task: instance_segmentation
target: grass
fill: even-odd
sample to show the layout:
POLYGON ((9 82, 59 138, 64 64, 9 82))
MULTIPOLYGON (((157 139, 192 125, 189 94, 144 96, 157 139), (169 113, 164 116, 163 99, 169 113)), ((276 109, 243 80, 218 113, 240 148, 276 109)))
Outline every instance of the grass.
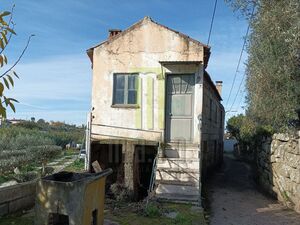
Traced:
POLYGON ((63 155, 65 156, 69 156, 78 155, 79 154, 79 150, 72 148, 71 149, 67 149, 63 151, 63 155))
POLYGON ((193 211, 191 205, 185 204, 158 203, 153 204, 150 204, 142 210, 138 210, 134 207, 132 208, 126 204, 123 206, 118 206, 118 209, 116 210, 109 209, 105 211, 105 218, 117 222, 121 225, 157 225, 205 225, 207 224, 204 217, 204 213, 201 211, 193 211), (169 212, 174 212, 178 214, 174 219, 166 217, 164 214, 169 212))
MULTIPOLYGON (((203 212, 201 211, 192 210, 192 206, 187 204, 155 203, 150 203, 147 208, 139 203, 119 203, 119 202, 112 207, 112 205, 106 205, 107 209, 105 211, 105 219, 109 219, 112 221, 117 222, 121 225, 185 225, 206 225, 207 223, 204 218, 203 212), (176 212, 177 216, 173 219, 172 218, 168 218, 163 214, 169 212, 176 212), (114 209, 115 205, 117 207, 114 209)), ((28 214, 21 214, 23 213, 16 214, 2 218, 0 218, 0 225, 34 225, 34 217, 32 212, 28 214)))
POLYGON ((65 168, 64 167, 64 171, 75 172, 81 172, 85 171, 85 167, 84 169, 85 164, 83 159, 76 159, 74 162, 65 168))
POLYGON ((34 225, 34 218, 33 213, 26 214, 20 213, 16 213, 18 214, 15 214, 1 218, 0 219, 0 225, 34 225))

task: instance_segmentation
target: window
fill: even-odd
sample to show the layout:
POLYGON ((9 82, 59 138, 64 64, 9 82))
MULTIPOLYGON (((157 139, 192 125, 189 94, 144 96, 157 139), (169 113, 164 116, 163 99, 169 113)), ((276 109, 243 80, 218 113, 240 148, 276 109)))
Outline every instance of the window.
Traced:
POLYGON ((113 105, 124 105, 137 104, 137 91, 138 83, 137 85, 138 79, 138 74, 114 74, 113 101, 113 105))

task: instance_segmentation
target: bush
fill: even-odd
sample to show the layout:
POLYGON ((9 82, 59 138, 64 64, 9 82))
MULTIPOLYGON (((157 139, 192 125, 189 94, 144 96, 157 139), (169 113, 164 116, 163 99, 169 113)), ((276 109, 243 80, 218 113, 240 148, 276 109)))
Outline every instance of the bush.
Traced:
POLYGON ((73 141, 78 143, 82 142, 84 130, 75 126, 57 122, 51 124, 47 123, 40 119, 37 123, 30 121, 26 121, 16 125, 12 125, 5 127, 1 127, 0 132, 0 174, 7 174, 13 171, 14 167, 23 167, 29 164, 39 164, 50 160, 57 155, 66 144, 73 141))
POLYGON ((19 167, 25 166, 32 163, 36 163, 39 164, 46 160, 46 161, 54 157, 61 152, 61 147, 53 145, 46 145, 44 146, 37 146, 29 147, 25 149, 21 150, 12 150, 8 151, 8 150, 0 152, 0 172, 4 174, 7 173, 12 172, 14 168, 19 167))
POLYGON ((0 151, 3 150, 13 150, 24 149, 31 146, 48 145, 53 145, 55 144, 54 140, 50 140, 52 139, 47 136, 47 134, 36 130, 29 130, 24 128, 18 127, 9 127, 5 128, 1 128, 0 131, 0 151))

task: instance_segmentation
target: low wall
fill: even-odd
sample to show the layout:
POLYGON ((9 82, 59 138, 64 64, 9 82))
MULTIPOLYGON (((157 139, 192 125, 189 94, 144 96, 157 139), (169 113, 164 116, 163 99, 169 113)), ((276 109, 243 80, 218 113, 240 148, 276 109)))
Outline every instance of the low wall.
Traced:
POLYGON ((6 215, 12 213, 22 210, 31 208, 34 206, 36 193, 36 180, 34 181, 28 182, 11 186, 5 187, 0 189, 0 216, 6 215))
POLYGON ((261 148, 257 152, 257 164, 258 180, 260 184, 264 189, 278 198, 278 200, 284 203, 289 207, 294 209, 300 213, 300 131, 293 135, 283 134, 274 134, 272 138, 264 140, 261 148))

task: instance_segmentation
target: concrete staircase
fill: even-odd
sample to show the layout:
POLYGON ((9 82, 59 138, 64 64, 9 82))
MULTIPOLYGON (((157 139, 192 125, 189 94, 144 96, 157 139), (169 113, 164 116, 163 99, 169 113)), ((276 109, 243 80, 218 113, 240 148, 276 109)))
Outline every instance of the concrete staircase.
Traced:
POLYGON ((156 177, 156 197, 160 200, 175 202, 179 202, 197 204, 199 203, 200 196, 199 191, 199 180, 200 176, 199 167, 199 150, 198 146, 188 145, 169 145, 164 149, 165 157, 163 158, 158 158, 157 164, 156 177))

